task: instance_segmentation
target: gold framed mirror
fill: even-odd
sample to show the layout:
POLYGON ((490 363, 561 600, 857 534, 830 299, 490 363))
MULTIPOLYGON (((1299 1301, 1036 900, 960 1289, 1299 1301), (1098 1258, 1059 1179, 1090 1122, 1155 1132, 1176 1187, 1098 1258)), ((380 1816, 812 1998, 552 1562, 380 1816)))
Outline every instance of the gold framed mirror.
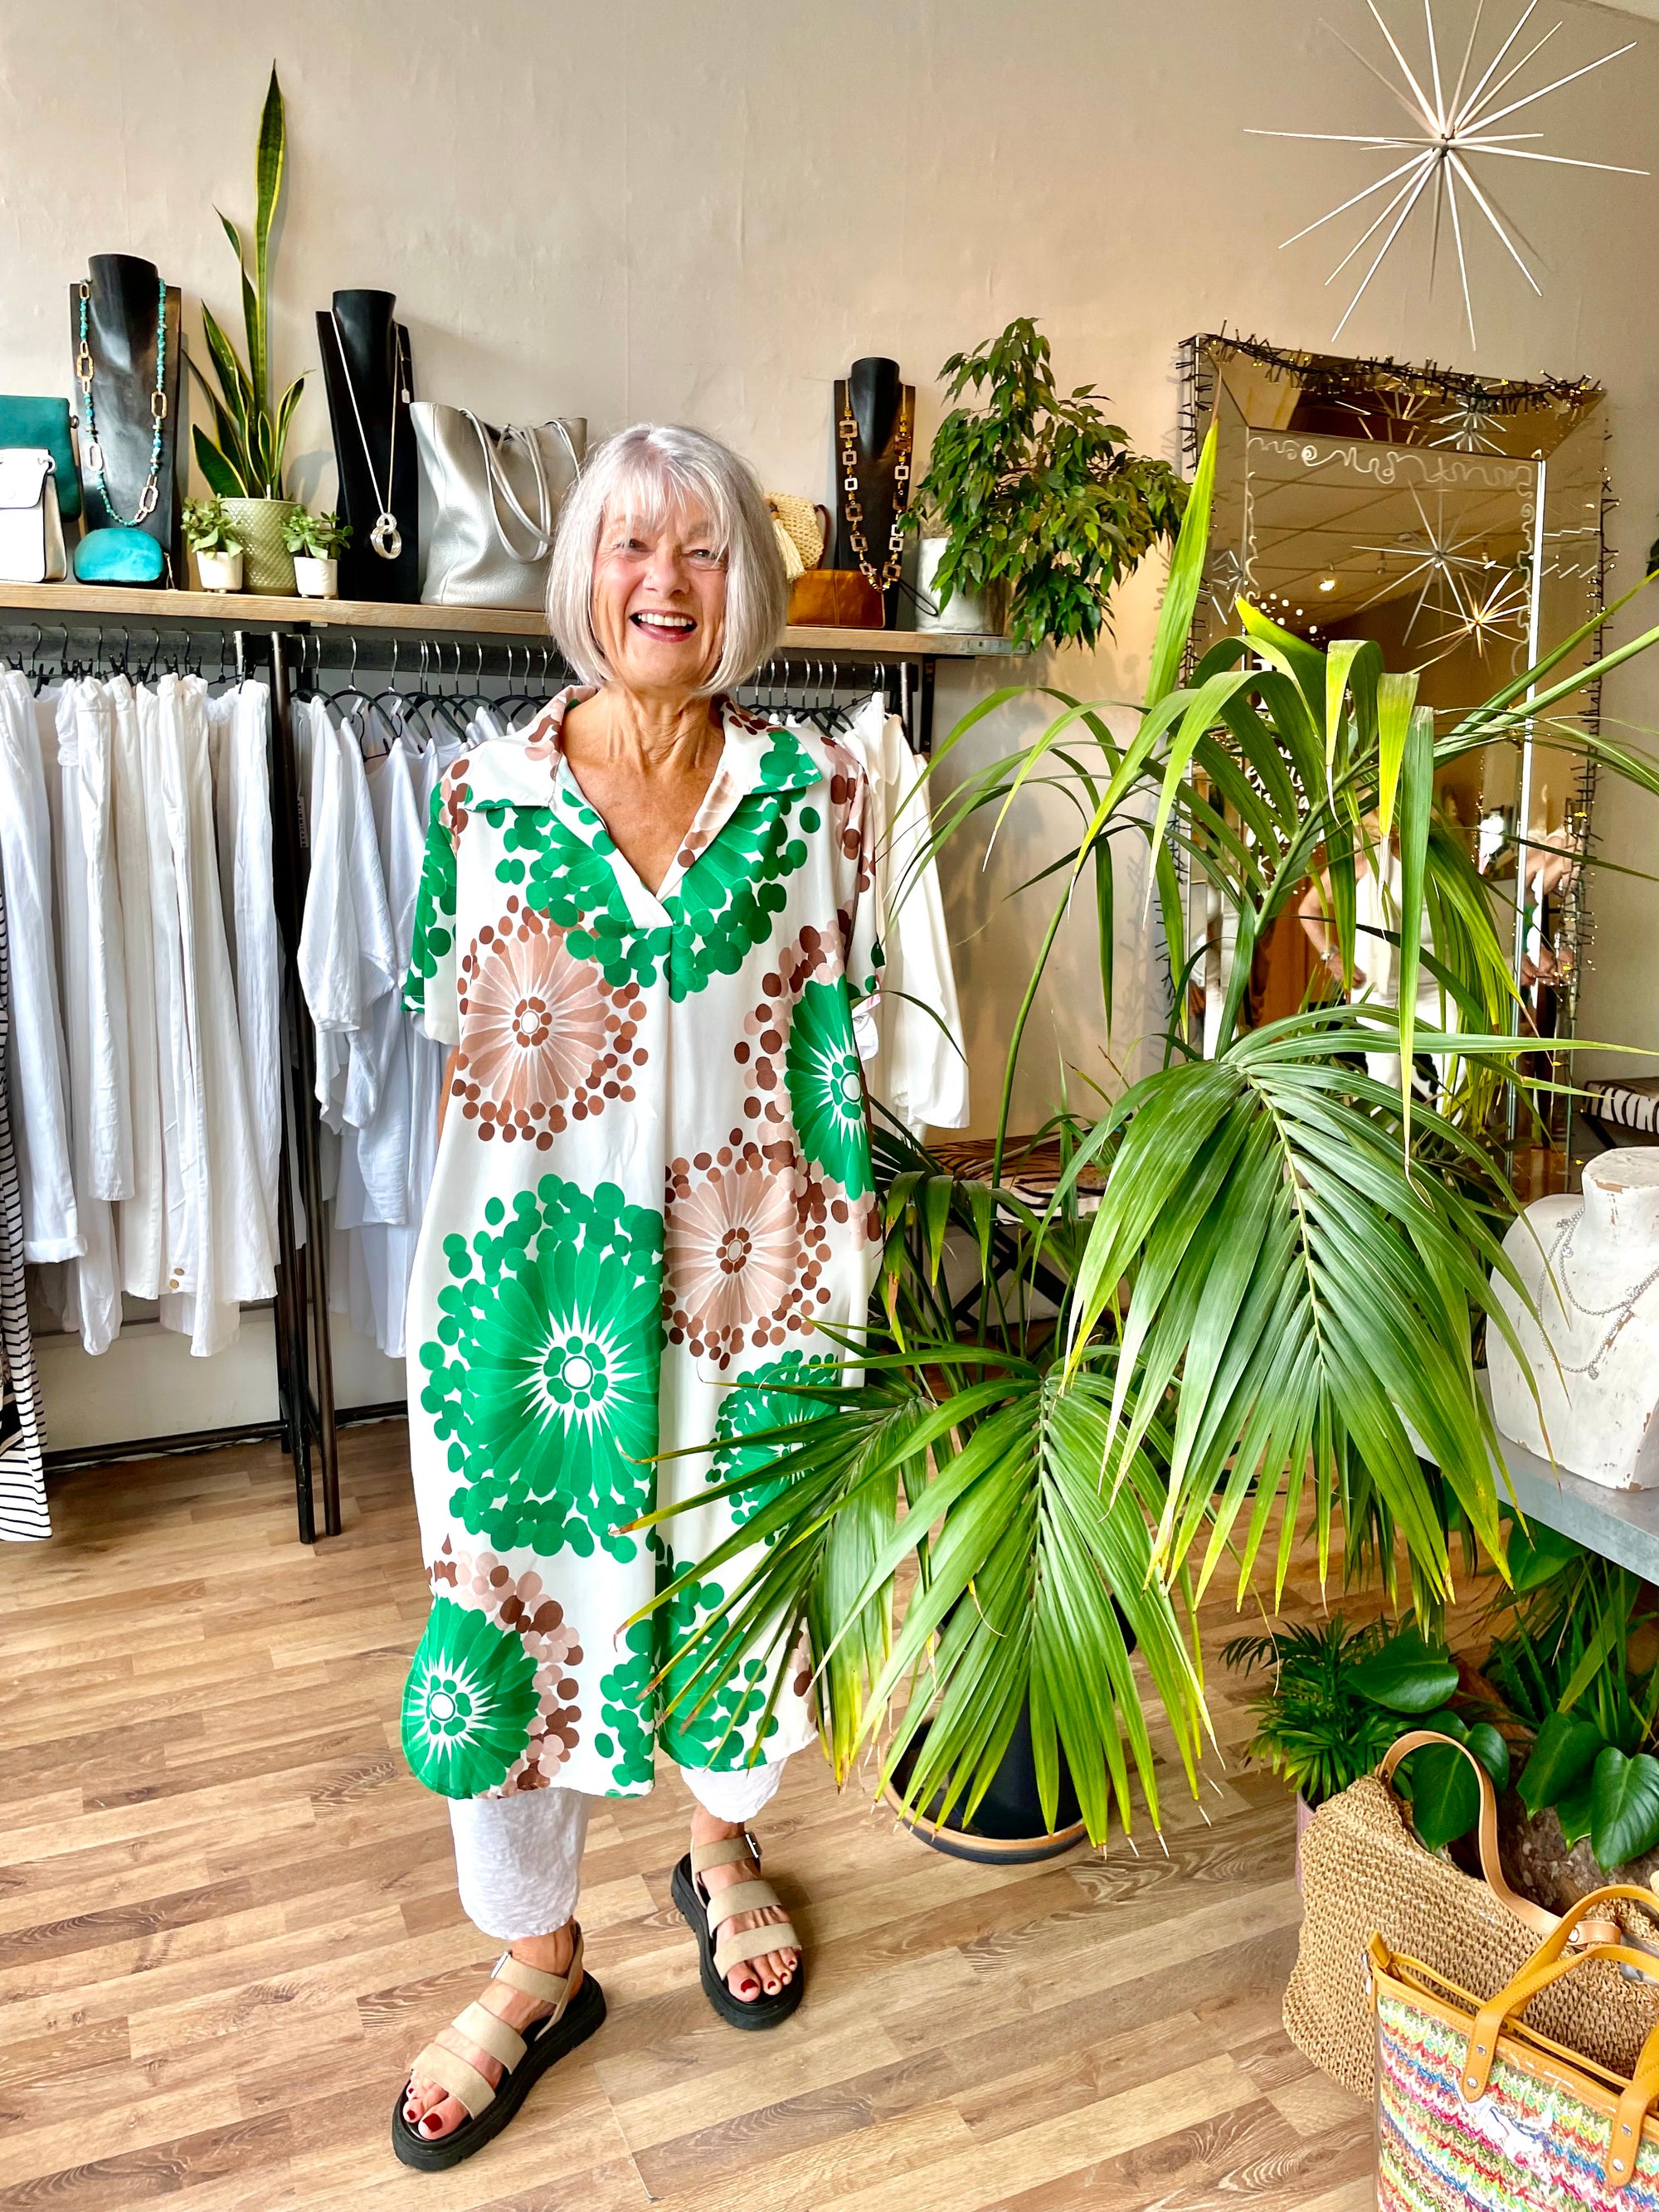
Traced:
MULTIPOLYGON (((1480 702, 1601 611, 1606 573, 1606 392, 1592 380, 1512 380, 1284 349, 1252 337, 1200 334, 1181 349, 1182 423, 1190 465, 1212 423, 1218 434, 1213 518, 1192 650, 1241 629, 1236 603, 1243 597, 1290 629, 1322 644, 1344 637, 1375 638, 1390 668, 1420 670, 1419 700, 1449 720, 1480 702)), ((1466 830, 1511 936, 1526 1024, 1551 1053, 1572 1035, 1584 921, 1583 870, 1542 864, 1550 854, 1585 852, 1595 794, 1590 774, 1528 724, 1519 739, 1493 744, 1437 782, 1439 805, 1466 830)), ((1311 947, 1291 915, 1258 951, 1249 999, 1256 1022, 1293 1012, 1316 983, 1311 947)), ((1213 1007, 1230 956, 1224 916, 1195 868, 1189 872, 1187 956, 1195 990, 1213 1007)), ((1578 649, 1583 665, 1597 650, 1593 638, 1578 649)), ((1595 698, 1577 720, 1594 722, 1595 698)))

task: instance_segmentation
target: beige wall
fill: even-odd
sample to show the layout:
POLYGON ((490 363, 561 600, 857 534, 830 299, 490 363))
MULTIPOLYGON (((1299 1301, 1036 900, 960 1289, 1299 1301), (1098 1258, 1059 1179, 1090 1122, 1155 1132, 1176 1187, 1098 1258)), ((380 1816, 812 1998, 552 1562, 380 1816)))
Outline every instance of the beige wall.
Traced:
MULTIPOLYGON (((1322 281, 1341 246, 1276 244, 1375 173, 1370 155, 1246 135, 1246 123, 1335 131, 1396 128, 1396 111, 1318 18, 1376 43, 1359 0, 705 0, 698 6, 495 0, 473 7, 293 0, 280 9, 86 0, 43 20, 37 0, 0 0, 0 366, 7 390, 68 390, 65 286, 92 251, 142 251, 185 289, 189 330, 202 292, 228 319, 235 304, 228 252, 211 210, 250 217, 252 132, 273 52, 289 100, 291 179, 276 277, 275 364, 283 379, 316 362, 312 313, 338 284, 392 288, 411 331, 419 390, 497 417, 586 412, 596 431, 643 416, 696 419, 741 447, 775 487, 826 494, 830 379, 859 353, 893 353, 917 383, 922 436, 939 419, 938 364, 1023 312, 1042 319, 1063 381, 1097 380, 1136 442, 1174 455, 1176 341, 1222 323, 1291 343, 1326 344, 1339 312, 1322 281)), ((1547 265, 1537 301, 1487 238, 1471 240, 1482 345, 1472 356, 1446 279, 1425 299, 1420 239, 1348 325, 1352 347, 1521 375, 1590 371, 1612 388, 1626 574, 1659 510, 1659 322, 1650 270, 1659 184, 1505 163, 1505 198, 1547 265)), ((1040 923, 1037 893, 1011 909, 1000 901, 1050 852, 1065 823, 1027 808, 984 870, 966 844, 948 869, 981 1123, 993 1113, 1001 1041, 1040 923)), ((1632 37, 1638 51, 1540 111, 1551 149, 1640 165, 1656 153, 1659 31, 1595 8, 1561 5, 1560 70, 1632 37)), ((1036 1012, 1021 1119, 1053 1095, 1062 1059, 1096 1082, 1134 1062, 1150 975, 1138 894, 1125 884, 1118 1036, 1108 1059, 1080 946, 1036 1012)), ((1586 1030, 1659 1047, 1653 901, 1645 885, 1602 890, 1586 1030)), ((1158 583, 1150 572, 1121 595, 1113 647, 1049 672, 1065 686, 1132 700, 1142 678, 1158 583)), ((313 386, 294 443, 295 487, 313 498, 331 484, 321 389, 313 386)), ((1602 813, 1608 852, 1629 865, 1659 858, 1659 813, 1624 803, 1602 813)), ((1659 724, 1659 666, 1613 688, 1612 710, 1659 724)), ((981 758, 1038 724, 1034 708, 1005 713, 974 738, 981 758)), ((941 728, 975 688, 963 676, 941 687, 941 728)))

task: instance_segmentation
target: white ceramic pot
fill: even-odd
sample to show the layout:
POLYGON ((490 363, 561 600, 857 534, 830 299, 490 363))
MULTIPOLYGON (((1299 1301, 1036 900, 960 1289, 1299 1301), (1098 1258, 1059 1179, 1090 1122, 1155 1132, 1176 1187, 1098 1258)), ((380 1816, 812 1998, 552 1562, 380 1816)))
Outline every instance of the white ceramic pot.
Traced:
POLYGON ((1002 627, 999 611, 984 598, 957 590, 942 612, 939 608, 933 594, 933 580, 950 540, 942 536, 921 538, 917 569, 916 630, 952 634, 998 635, 1002 627))
POLYGON ((197 551, 196 557, 200 587, 204 592, 240 592, 243 580, 243 552, 239 547, 235 551, 216 552, 197 551))
POLYGON ((314 557, 295 554, 294 560, 295 586, 300 596, 315 599, 337 599, 338 595, 338 562, 336 557, 314 557))

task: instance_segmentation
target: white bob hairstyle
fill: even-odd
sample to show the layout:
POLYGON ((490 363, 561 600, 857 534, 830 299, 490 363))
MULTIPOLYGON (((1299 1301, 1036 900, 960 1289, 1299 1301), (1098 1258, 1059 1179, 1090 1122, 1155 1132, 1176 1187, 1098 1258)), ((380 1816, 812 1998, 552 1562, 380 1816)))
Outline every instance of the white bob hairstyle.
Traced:
POLYGON ((612 434, 588 459, 562 507, 550 566, 547 599, 548 626, 566 659, 583 681, 602 684, 614 675, 593 632, 592 605, 592 570, 606 515, 621 514, 654 529, 672 514, 696 514, 708 516, 727 568, 723 645, 720 660, 701 690, 708 696, 743 685, 774 650, 786 622, 788 585, 774 525, 759 481, 746 461, 711 435, 690 426, 640 424, 612 434))

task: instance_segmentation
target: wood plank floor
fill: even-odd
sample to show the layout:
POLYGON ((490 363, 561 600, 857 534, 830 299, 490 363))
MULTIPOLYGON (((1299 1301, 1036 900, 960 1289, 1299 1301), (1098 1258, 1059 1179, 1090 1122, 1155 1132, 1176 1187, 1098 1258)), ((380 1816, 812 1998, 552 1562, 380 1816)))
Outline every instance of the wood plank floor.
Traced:
POLYGON ((551 2075, 498 2142, 447 2177, 410 2174, 390 2155, 389 2110, 412 2051, 477 1991, 490 1949, 458 1911, 444 1807, 412 1781, 396 1747, 398 1692, 427 1603, 399 1425, 349 1432, 342 1449, 347 1533, 308 1552, 296 1546, 285 1464, 263 1449, 81 1473, 53 1485, 54 1541, 0 1552, 0 2205, 115 2212, 164 2201, 185 2212, 1355 2212, 1371 2203, 1370 2112, 1314 2072, 1283 2037, 1278 2008, 1297 1939, 1291 1801, 1277 1782, 1238 1770, 1244 1724, 1220 1669, 1212 1695, 1224 1753, 1200 1811, 1173 1783, 1164 1850, 1148 1830, 1040 1867, 989 1870, 938 1857, 803 1754, 761 1826, 773 1873, 809 1943, 811 1993, 798 2018, 764 2039, 733 2034, 710 2014, 668 1886, 688 1817, 678 1776, 648 1798, 598 1808, 588 1835, 582 1915, 611 2015, 599 2036, 551 2075))

